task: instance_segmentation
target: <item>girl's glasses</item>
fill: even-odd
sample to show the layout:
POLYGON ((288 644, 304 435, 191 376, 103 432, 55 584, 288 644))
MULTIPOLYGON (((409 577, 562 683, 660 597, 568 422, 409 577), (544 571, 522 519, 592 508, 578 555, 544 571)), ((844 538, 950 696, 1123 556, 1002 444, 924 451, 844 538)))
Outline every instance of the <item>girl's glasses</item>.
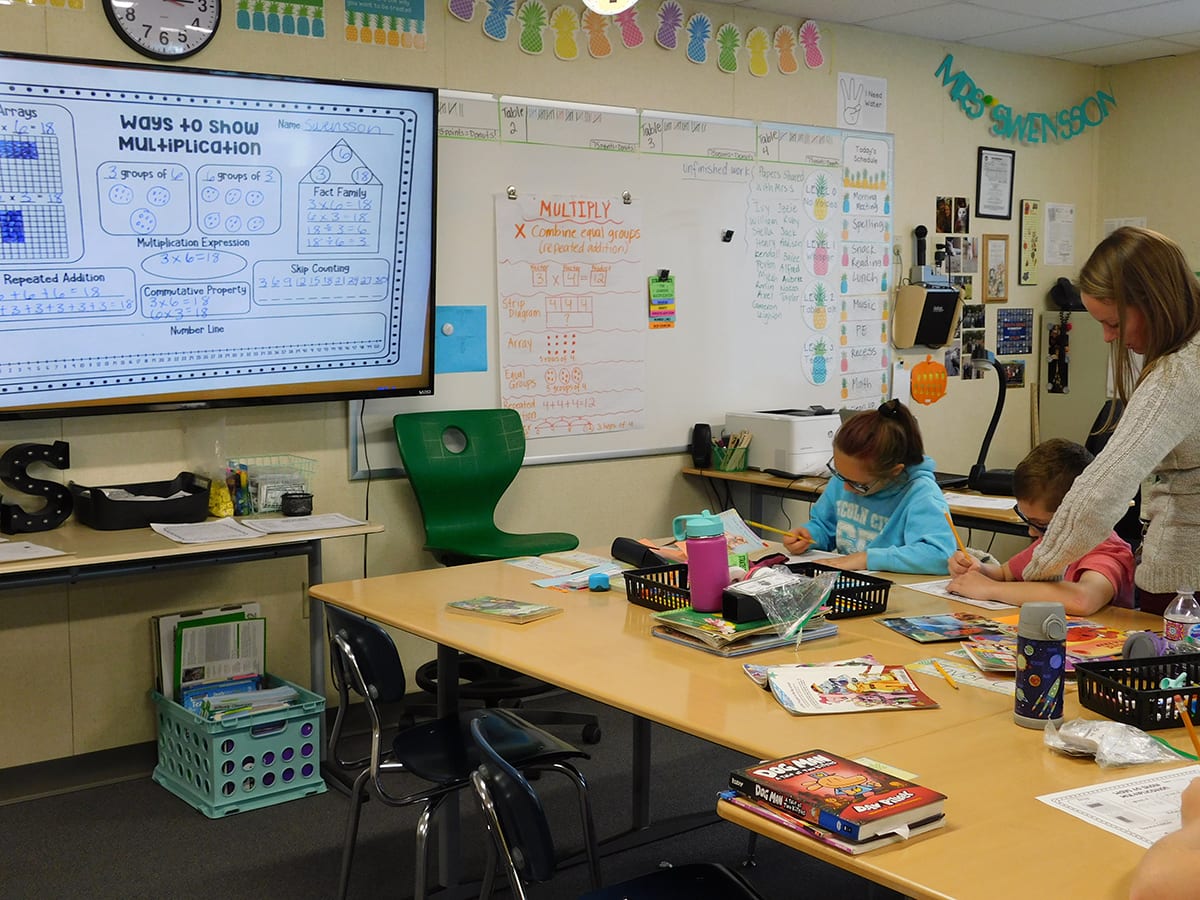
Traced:
POLYGON ((1033 530, 1043 535, 1046 533, 1049 523, 1040 523, 1030 520, 1021 510, 1018 504, 1014 504, 1013 511, 1023 523, 1033 530))
POLYGON ((871 482, 861 482, 848 479, 836 470, 834 463, 834 458, 832 457, 826 462, 826 468, 832 476, 840 479, 850 488, 856 492, 862 494, 866 494, 879 484, 882 479, 877 479, 871 482))

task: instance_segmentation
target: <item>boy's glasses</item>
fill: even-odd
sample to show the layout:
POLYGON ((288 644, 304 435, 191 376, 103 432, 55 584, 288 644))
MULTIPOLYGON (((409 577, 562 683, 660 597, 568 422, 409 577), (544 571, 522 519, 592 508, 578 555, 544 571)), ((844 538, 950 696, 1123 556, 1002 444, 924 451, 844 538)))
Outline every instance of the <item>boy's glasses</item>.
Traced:
POLYGON ((1020 509, 1018 504, 1014 504, 1013 511, 1023 523, 1031 529, 1044 535, 1046 533, 1049 523, 1041 523, 1030 520, 1020 509))
POLYGON ((871 482, 863 482, 851 480, 842 475, 836 468, 834 464, 834 458, 832 457, 826 462, 826 467, 831 476, 841 479, 847 486, 856 492, 862 494, 866 494, 879 484, 882 479, 877 479, 871 482))

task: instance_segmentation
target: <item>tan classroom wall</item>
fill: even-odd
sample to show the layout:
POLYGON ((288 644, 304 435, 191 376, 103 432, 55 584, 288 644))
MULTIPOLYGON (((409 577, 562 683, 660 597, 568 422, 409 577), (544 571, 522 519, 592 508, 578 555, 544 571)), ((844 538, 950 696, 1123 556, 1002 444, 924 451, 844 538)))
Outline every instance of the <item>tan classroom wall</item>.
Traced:
MULTIPOLYGON (((343 7, 339 0, 326 4, 327 37, 323 42, 236 30, 233 3, 227 0, 224 25, 211 46, 189 61, 198 67, 418 85, 834 126, 839 71, 881 77, 888 81, 888 127, 895 135, 894 233, 906 267, 912 263, 914 225, 933 225, 935 195, 975 196, 977 146, 1006 146, 988 134, 986 120, 969 120, 933 74, 948 51, 979 85, 1018 110, 1056 111, 1093 93, 1112 76, 1092 67, 878 34, 847 26, 823 25, 825 69, 757 78, 745 69, 729 76, 653 45, 654 4, 643 3, 647 44, 628 51, 617 40, 611 59, 558 61, 550 51, 536 58, 483 35, 479 22, 457 22, 436 2, 429 3, 424 51, 346 43, 342 35, 343 7)), ((258 598, 271 621, 270 669, 292 680, 307 680, 304 565, 297 559, 95 583, 0 593, 0 768, 153 740, 148 618, 155 613, 258 598)), ((0 424, 0 449, 18 442, 64 440, 71 444, 72 469, 64 476, 89 485, 160 479, 210 459, 214 434, 226 455, 294 453, 317 459, 316 509, 365 516, 387 527, 382 536, 325 543, 325 580, 355 578, 365 571, 380 574, 429 566, 416 506, 404 480, 349 481, 346 404, 320 403, 226 411, 87 417, 0 424)), ((678 474, 686 455, 668 455, 526 468, 501 505, 500 524, 515 530, 565 529, 578 533, 585 547, 606 547, 614 535, 663 535, 672 516, 705 506, 703 490, 678 474)), ((1088 247, 1098 233, 1097 184, 1099 136, 1127 110, 1124 102, 1109 123, 1065 144, 1017 148, 1015 196, 1076 204, 1078 246, 1088 247)), ((0 50, 140 62, 109 28, 98 0, 80 10, 20 5, 0 6, 0 50)), ((944 401, 918 411, 931 453, 943 469, 967 471, 994 403, 995 382, 953 382, 944 401)), ((1007 408, 989 458, 990 466, 1012 466, 1030 447, 1030 388, 1009 391, 1007 408)), ((800 23, 774 15, 691 2, 687 7, 743 28, 800 23)), ((1009 305, 1043 309, 1045 292, 1055 278, 1075 271, 1042 269, 1037 287, 1017 287, 1013 257, 1009 305)), ((971 234, 1008 233, 1014 255, 1020 219, 973 222, 971 234)), ((428 644, 406 639, 401 646, 409 670, 432 655, 428 644)), ((452 173, 441 171, 441 191, 453 190, 452 173)), ((491 248, 481 248, 480 266, 491 266, 491 248)), ((789 504, 793 517, 804 517, 801 505, 789 504)))

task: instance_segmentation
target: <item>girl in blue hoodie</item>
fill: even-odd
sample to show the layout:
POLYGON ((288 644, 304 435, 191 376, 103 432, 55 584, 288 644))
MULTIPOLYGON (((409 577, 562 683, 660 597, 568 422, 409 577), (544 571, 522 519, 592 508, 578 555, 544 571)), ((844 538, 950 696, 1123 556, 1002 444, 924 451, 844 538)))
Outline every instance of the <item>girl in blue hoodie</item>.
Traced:
POLYGON ((810 522, 793 530, 783 543, 788 552, 797 555, 812 547, 844 555, 820 562, 843 569, 938 574, 947 574, 947 559, 956 549, 956 541, 947 518, 948 505, 934 478, 934 461, 924 455, 923 443, 916 420, 902 403, 892 399, 874 411, 857 414, 841 425, 833 440, 833 455, 828 464, 831 478, 824 492, 812 507, 810 522))

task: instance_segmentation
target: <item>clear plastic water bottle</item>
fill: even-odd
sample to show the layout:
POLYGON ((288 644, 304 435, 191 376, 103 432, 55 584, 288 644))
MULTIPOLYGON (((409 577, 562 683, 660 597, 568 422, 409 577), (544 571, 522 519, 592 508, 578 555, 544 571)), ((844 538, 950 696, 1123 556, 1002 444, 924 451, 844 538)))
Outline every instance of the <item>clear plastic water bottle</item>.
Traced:
POLYGON ((1193 588, 1185 587, 1179 589, 1173 601, 1168 605, 1163 614, 1163 637, 1170 653, 1190 652, 1200 648, 1200 605, 1195 598, 1193 588))

